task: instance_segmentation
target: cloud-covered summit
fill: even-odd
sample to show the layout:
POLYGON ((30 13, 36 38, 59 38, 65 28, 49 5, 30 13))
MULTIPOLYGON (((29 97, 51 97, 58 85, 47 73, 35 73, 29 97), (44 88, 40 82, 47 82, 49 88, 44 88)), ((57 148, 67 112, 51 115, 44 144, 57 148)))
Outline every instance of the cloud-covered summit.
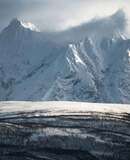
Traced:
POLYGON ((17 17, 21 19, 22 20, 32 22, 32 23, 37 25, 40 30, 47 30, 51 31, 58 30, 63 30, 67 28, 76 26, 80 24, 90 20, 95 17, 104 17, 112 14, 120 8, 123 8, 127 15, 129 16, 130 14, 129 8, 130 4, 130 0, 121 1, 123 0, 114 1, 116 0, 103 1, 105 0, 84 0, 86 1, 80 0, 0 0, 0 29, 4 28, 13 17, 17 17))

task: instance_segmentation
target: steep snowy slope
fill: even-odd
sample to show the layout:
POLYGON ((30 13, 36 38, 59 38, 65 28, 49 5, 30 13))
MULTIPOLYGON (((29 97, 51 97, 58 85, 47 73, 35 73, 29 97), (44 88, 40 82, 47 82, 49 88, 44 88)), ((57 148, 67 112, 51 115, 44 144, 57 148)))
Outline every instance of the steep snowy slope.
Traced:
MULTIPOLYGON (((47 37, 44 37, 44 35, 38 32, 35 32, 26 27, 19 20, 15 19, 13 20, 12 20, 8 27, 4 29, 0 35, 0 73, 1 89, 1 93, 0 95, 1 99, 6 99, 8 93, 9 95, 14 86, 23 82, 27 79, 28 79, 39 70, 42 68, 44 69, 45 67, 50 65, 57 57, 59 53, 59 49, 56 45, 49 42, 48 41, 47 37)), ((24 89, 28 86, 23 86, 24 89)), ((31 82, 30 80, 30 85, 32 86, 31 82)))
POLYGON ((130 40, 124 36, 125 30, 125 17, 123 11, 118 11, 117 13, 109 17, 104 18, 100 20, 93 20, 93 21, 60 33, 42 33, 34 31, 28 28, 15 18, 8 27, 4 29, 0 35, 0 99, 3 100, 71 100, 80 101, 101 102, 124 103, 130 103, 130 50, 130 40))
POLYGON ((49 90, 49 96, 52 95, 48 100, 54 99, 54 97, 58 100, 75 100, 82 101, 86 100, 89 101, 113 102, 120 103, 118 102, 126 103, 130 103, 130 84, 129 80, 130 76, 130 72, 128 52, 128 48, 130 48, 130 41, 122 39, 122 36, 114 39, 104 39, 97 45, 94 39, 86 39, 82 41, 77 44, 70 44, 66 56, 66 66, 70 70, 66 72, 63 72, 68 74, 57 78, 56 82, 54 82, 53 89, 51 89, 53 93, 51 95, 49 90))

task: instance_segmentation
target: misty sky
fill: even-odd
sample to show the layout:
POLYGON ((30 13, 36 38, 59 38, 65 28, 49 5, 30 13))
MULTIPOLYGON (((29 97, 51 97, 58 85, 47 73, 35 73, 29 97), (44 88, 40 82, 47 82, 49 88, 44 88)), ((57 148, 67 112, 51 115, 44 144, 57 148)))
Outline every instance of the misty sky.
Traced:
POLYGON ((116 12, 116 10, 123 8, 124 10, 127 14, 129 17, 130 13, 129 12, 130 0, 0 0, 0 29, 1 29, 7 25, 12 18, 18 18, 25 21, 30 21, 39 27, 40 30, 60 30, 80 24, 90 20, 92 18, 99 17, 103 17, 107 15, 111 15, 112 13, 116 12))

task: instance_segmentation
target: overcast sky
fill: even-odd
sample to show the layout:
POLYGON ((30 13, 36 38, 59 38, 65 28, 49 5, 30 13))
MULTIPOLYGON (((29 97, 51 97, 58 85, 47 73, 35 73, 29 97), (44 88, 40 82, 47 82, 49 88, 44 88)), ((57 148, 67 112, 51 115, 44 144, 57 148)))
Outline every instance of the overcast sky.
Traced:
POLYGON ((16 17, 22 20, 26 21, 30 21, 36 25, 41 29, 39 30, 59 30, 74 26, 87 21, 95 17, 103 17, 107 15, 110 15, 118 10, 118 9, 123 8, 127 15, 130 15, 129 7, 130 5, 130 0, 0 0, 0 29, 1 29, 7 25, 11 19, 16 17))

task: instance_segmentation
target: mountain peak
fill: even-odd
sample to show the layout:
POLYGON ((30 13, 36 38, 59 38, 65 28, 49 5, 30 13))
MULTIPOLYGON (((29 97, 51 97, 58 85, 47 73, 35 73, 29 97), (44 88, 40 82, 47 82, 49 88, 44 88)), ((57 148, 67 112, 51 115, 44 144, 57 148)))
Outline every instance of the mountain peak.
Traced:
POLYGON ((123 17, 124 18, 126 16, 124 10, 122 9, 118 9, 112 16, 112 17, 119 18, 123 17))
POLYGON ((30 22, 26 22, 18 20, 20 19, 15 18, 13 19, 12 20, 9 25, 8 28, 19 29, 17 28, 22 28, 29 29, 33 31, 37 31, 38 32, 39 31, 37 27, 33 24, 30 22))
POLYGON ((21 24, 20 20, 19 20, 16 18, 12 19, 12 20, 9 25, 10 26, 14 26, 19 27, 21 24))

